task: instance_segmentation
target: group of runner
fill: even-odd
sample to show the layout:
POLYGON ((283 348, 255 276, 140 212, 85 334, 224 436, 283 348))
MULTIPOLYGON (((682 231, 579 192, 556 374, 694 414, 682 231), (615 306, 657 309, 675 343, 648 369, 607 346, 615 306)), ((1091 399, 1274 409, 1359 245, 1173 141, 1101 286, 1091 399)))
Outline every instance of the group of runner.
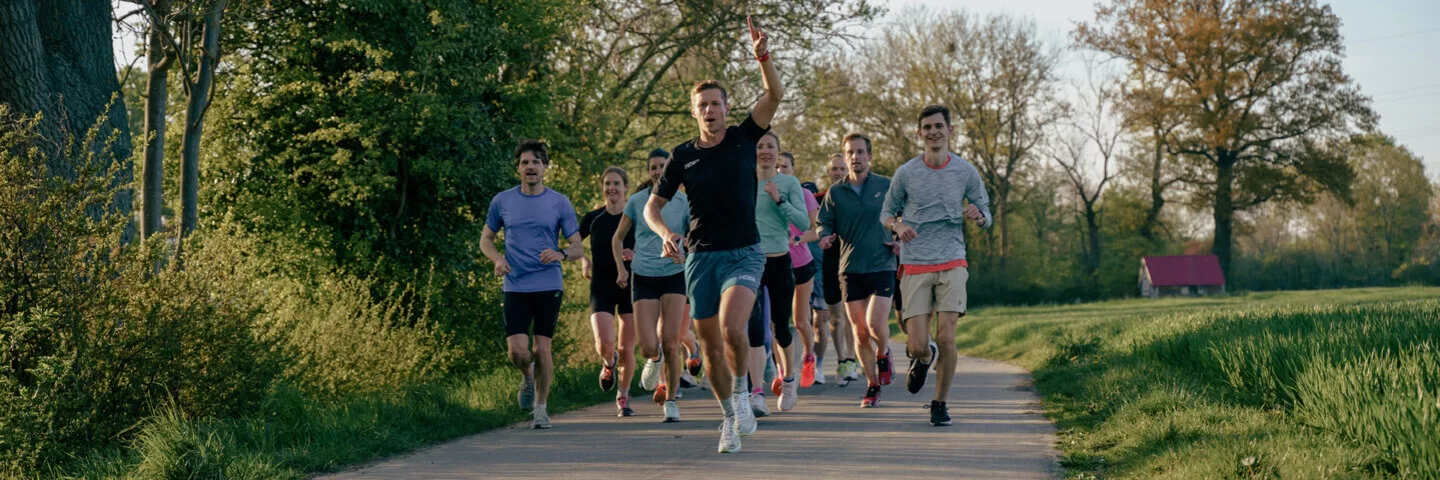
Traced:
POLYGON ((663 409, 665 422, 679 421, 679 389, 697 385, 702 371, 722 409, 719 452, 739 452, 742 438, 757 431, 756 417, 770 414, 765 393, 774 394, 779 412, 796 408, 800 388, 824 383, 825 338, 832 338, 838 386, 864 378, 867 386, 860 407, 875 408, 894 375, 888 320, 893 305, 908 336, 908 392, 919 393, 933 365, 939 378, 929 409, 931 425, 951 425, 946 402, 956 363, 954 336, 957 319, 966 312, 964 221, 989 227, 988 198, 976 168, 948 150, 954 132, 948 108, 932 104, 919 114, 917 131, 924 153, 900 165, 892 179, 871 172, 871 139, 855 132, 843 138, 842 153, 827 158, 828 190, 794 177, 795 156, 781 150, 781 138, 769 128, 785 92, 768 50, 768 35, 751 25, 752 49, 761 66, 764 94, 741 125, 727 125, 730 107, 727 89, 717 81, 698 82, 689 92, 700 135, 667 152, 660 148, 649 153, 646 178, 632 195, 627 171, 611 166, 600 176, 604 205, 578 219, 570 200, 542 183, 551 158, 544 143, 522 140, 513 153, 521 185, 496 195, 488 210, 481 248, 503 280, 505 325, 510 362, 524 374, 517 403, 532 412, 534 429, 550 428, 546 404, 553 373, 551 346, 563 295, 560 262, 579 261, 590 284, 591 325, 601 366, 600 388, 615 391, 617 415, 634 415, 629 403, 638 346, 643 362, 639 383, 663 409), (505 253, 498 252, 494 237, 503 230, 505 253), (584 255, 584 238, 591 239, 590 256, 584 255))

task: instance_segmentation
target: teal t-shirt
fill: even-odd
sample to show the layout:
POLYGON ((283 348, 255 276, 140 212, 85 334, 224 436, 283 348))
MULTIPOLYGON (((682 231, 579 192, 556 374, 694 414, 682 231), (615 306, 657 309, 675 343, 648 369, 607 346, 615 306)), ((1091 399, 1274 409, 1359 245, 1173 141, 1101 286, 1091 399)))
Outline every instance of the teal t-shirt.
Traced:
MULTIPOLYGON (((678 274, 684 272, 684 265, 663 257, 663 240, 650 229, 644 218, 644 209, 651 195, 651 188, 646 188, 629 197, 624 209, 624 215, 634 223, 635 237, 634 258, 632 264, 633 273, 649 277, 660 277, 678 274)), ((677 192, 662 209, 661 214, 669 229, 684 236, 689 234, 690 212, 687 196, 682 192, 677 192)))
POLYGON ((795 177, 781 173, 768 180, 757 179, 756 224, 760 234, 762 251, 767 255, 788 252, 790 236, 789 226, 793 224, 803 230, 810 229, 810 221, 800 183, 795 177), (778 206, 765 190, 765 184, 773 181, 778 188, 780 195, 785 201, 778 206))

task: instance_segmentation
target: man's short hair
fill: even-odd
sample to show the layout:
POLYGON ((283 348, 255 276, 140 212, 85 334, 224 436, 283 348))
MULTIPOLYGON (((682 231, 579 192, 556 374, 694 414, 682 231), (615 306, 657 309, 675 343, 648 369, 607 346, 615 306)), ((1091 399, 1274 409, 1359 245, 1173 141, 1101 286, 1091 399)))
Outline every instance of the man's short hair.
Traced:
POLYGON ((796 164, 795 158, 793 153, 788 151, 782 151, 780 155, 785 158, 789 160, 791 168, 795 168, 796 164))
POLYGON ((668 159, 671 153, 662 148, 656 148, 651 151, 646 159, 659 157, 668 159))
POLYGON ((873 151, 871 145, 871 140, 863 134, 857 133, 850 133, 843 138, 842 145, 846 145, 853 140, 859 139, 864 141, 866 145, 866 152, 873 154, 873 151))
POLYGON ((546 144, 542 141, 531 139, 522 139, 514 150, 513 159, 518 166, 521 155, 526 152, 531 152, 544 164, 548 166, 550 161, 546 144))
POLYGON ((951 125, 951 114, 949 109, 943 105, 935 104, 924 107, 917 120, 917 127, 924 118, 931 116, 938 113, 942 115, 944 121, 947 126, 951 125))
POLYGON ((728 91, 719 81, 711 79, 698 82, 694 85, 691 91, 692 101, 693 103, 693 95, 698 94, 706 90, 714 89, 719 90, 722 96, 722 100, 728 101, 728 91))

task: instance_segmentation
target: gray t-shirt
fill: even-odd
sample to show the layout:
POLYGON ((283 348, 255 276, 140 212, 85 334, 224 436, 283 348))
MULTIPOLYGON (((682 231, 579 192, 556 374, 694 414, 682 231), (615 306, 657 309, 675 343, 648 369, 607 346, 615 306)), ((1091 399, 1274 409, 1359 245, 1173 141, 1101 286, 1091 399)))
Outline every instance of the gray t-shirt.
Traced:
MULTIPOLYGON (((651 195, 651 188, 646 188, 629 197, 624 210, 624 215, 630 218, 635 226, 635 245, 632 266, 634 274, 649 277, 662 277, 683 273, 684 266, 662 256, 663 248, 663 240, 650 229, 644 218, 644 209, 651 195)), ((667 225, 671 230, 684 236, 689 234, 690 214, 688 198, 684 192, 677 192, 661 210, 661 215, 667 225)))
POLYGON ((988 207, 989 199, 981 176, 973 166, 953 153, 947 163, 939 168, 928 166, 919 155, 897 169, 889 187, 880 219, 883 224, 902 212, 901 221, 916 230, 917 237, 901 246, 900 262, 904 265, 936 265, 966 258, 964 231, 964 200, 976 206, 984 216, 981 227, 989 227, 992 222, 988 207))

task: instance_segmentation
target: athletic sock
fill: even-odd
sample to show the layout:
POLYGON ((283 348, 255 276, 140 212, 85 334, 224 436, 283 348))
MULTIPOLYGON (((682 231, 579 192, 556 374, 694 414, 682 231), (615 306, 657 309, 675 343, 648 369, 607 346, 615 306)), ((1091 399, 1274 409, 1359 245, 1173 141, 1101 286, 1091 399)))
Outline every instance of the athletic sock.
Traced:
POLYGON ((734 382, 733 387, 733 391, 749 391, 748 373, 743 375, 737 375, 734 382))
POLYGON ((722 410, 724 417, 733 417, 735 414, 733 402, 733 396, 729 396, 719 400, 722 410))
POLYGON ((790 382, 794 382, 795 380, 793 376, 782 379, 784 380, 783 381, 783 382, 790 383, 790 382))

